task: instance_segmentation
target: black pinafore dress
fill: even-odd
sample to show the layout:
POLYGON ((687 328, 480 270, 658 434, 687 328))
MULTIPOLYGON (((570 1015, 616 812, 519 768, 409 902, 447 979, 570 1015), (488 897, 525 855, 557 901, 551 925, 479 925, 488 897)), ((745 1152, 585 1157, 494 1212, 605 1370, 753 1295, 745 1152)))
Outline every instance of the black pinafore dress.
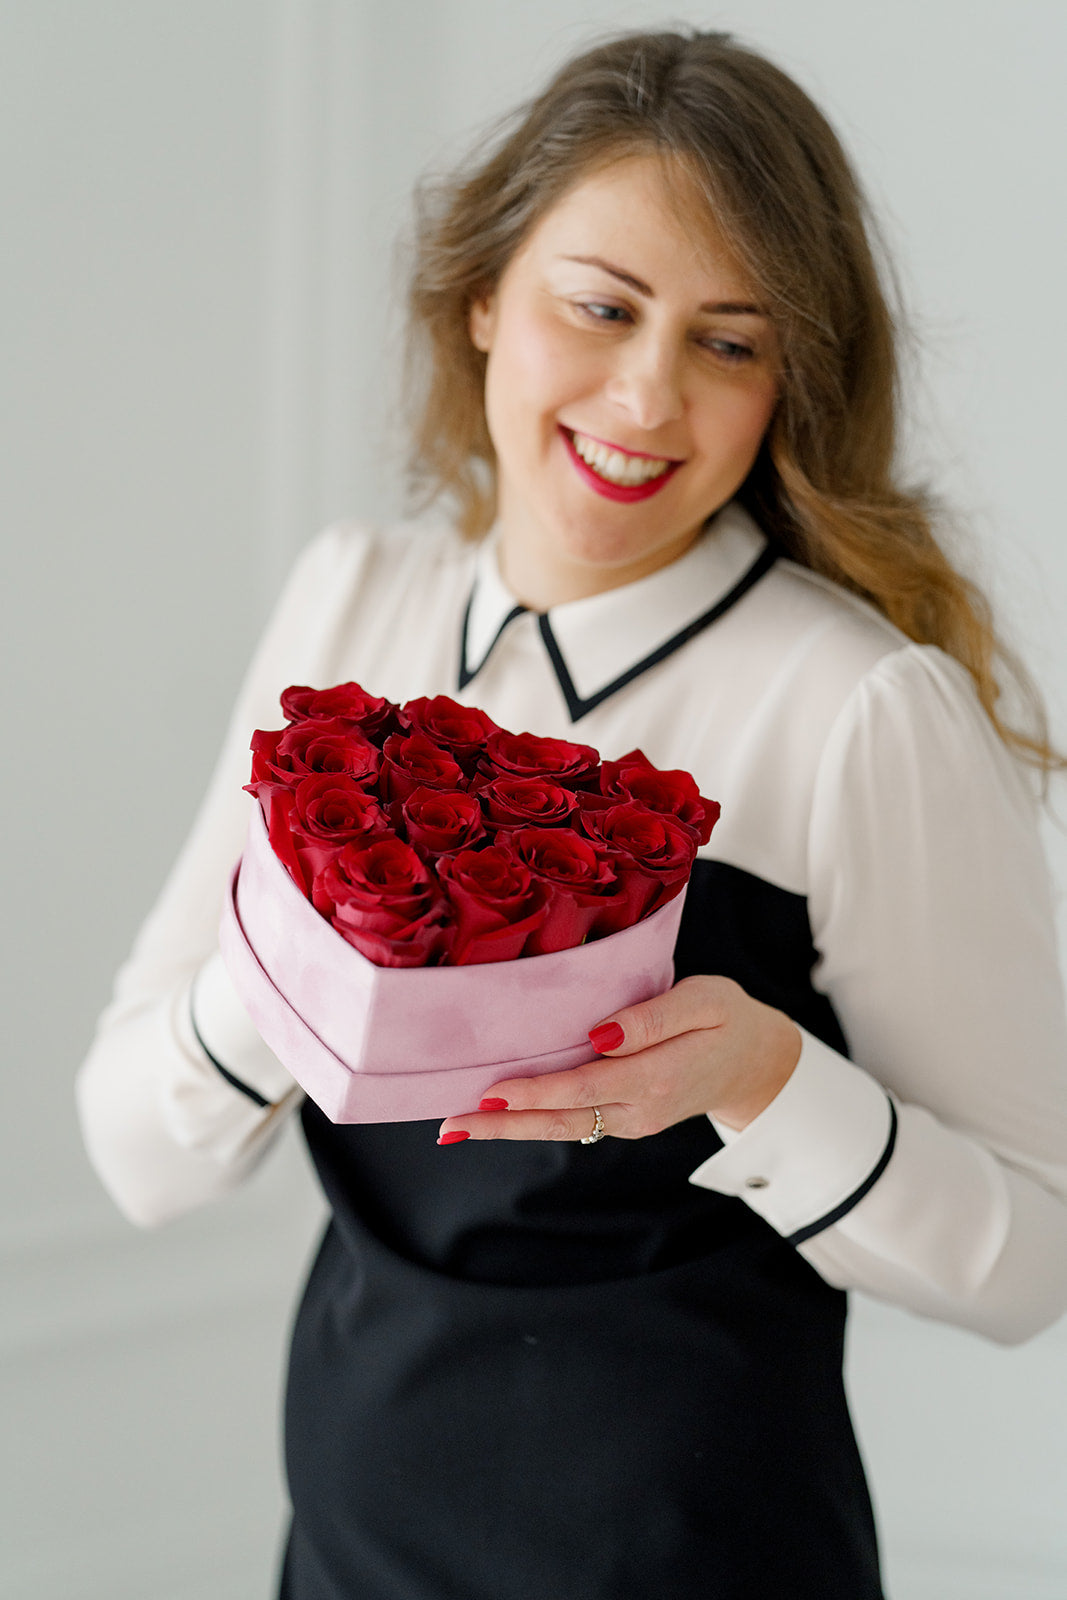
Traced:
MULTIPOLYGON (((794 1249, 740 1201, 689 1184, 688 1175, 721 1145, 707 1118, 694 1118, 641 1141, 606 1139, 596 1145, 489 1142, 437 1147, 438 1122, 334 1127, 310 1102, 304 1109, 304 1132, 333 1211, 295 1323, 286 1407, 286 1456, 294 1512, 280 1592, 285 1600, 882 1600, 873 1517, 841 1383, 846 1296, 828 1286, 794 1249)), ((720 863, 697 861, 676 952, 676 973, 724 972, 843 1052, 845 1043, 830 1005, 809 983, 814 954, 804 901, 720 863)))

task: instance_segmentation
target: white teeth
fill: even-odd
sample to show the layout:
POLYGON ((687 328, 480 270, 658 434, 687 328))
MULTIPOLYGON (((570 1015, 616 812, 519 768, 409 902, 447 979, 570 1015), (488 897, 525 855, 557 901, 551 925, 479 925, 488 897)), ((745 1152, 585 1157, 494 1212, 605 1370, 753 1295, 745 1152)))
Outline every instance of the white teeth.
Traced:
POLYGON ((621 486, 635 486, 650 481, 663 475, 671 465, 670 460, 625 455, 575 431, 572 438, 575 449, 581 458, 606 480, 621 486))

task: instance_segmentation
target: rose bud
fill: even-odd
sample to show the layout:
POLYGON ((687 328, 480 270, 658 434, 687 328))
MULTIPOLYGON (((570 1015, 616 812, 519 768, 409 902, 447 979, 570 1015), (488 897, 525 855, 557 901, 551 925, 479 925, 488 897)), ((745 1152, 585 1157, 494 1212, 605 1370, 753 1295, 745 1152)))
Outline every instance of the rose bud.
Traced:
POLYGON ((267 817, 270 846, 305 895, 311 899, 311 884, 343 844, 384 831, 388 824, 375 798, 362 790, 354 780, 343 774, 312 774, 298 781, 295 788, 276 785, 267 817))
POLYGON ((446 950, 451 909, 425 864, 413 847, 388 834, 369 843, 345 845, 313 881, 312 902, 346 940, 377 965, 412 966, 431 964, 446 950))
POLYGON ((556 782, 572 789, 596 786, 599 772, 599 755, 593 747, 564 740, 537 736, 529 733, 515 734, 500 730, 487 739, 480 770, 488 774, 517 777, 550 777, 556 782))
POLYGON ((509 843, 534 877, 545 883, 549 891, 549 906, 545 922, 532 936, 526 948, 526 954, 537 954, 576 946, 582 943, 596 919, 608 909, 608 901, 622 897, 609 859, 592 842, 566 829, 518 829, 509 836, 509 843))
POLYGON ((468 792, 455 790, 441 790, 423 786, 414 790, 398 807, 407 839, 413 846, 431 855, 453 852, 470 845, 485 835, 482 811, 477 798, 468 792))
POLYGON ((380 758, 378 751, 356 731, 343 722, 313 722, 309 721, 278 730, 255 730, 251 741, 252 761, 251 780, 244 788, 259 800, 269 831, 274 800, 280 790, 295 788, 302 779, 314 772, 344 774, 364 784, 374 782, 380 758))
POLYGON ((462 705, 445 695, 422 697, 406 702, 402 708, 402 718, 413 732, 423 734, 438 745, 448 750, 465 771, 473 771, 489 735, 499 731, 498 726, 486 713, 476 708, 462 705))
POLYGON ((303 867, 308 886, 343 845, 368 838, 387 830, 388 822, 376 798, 364 790, 357 781, 345 774, 319 773, 304 777, 292 792, 293 804, 288 816, 289 827, 296 853, 303 867))
POLYGON ((607 907, 592 929, 598 937, 615 932, 654 912, 680 892, 688 880, 697 849, 696 834, 672 816, 657 814, 632 799, 602 811, 582 812, 582 828, 607 851, 624 896, 620 905, 607 907))
POLYGON ((364 784, 374 782, 380 758, 378 751, 357 732, 341 722, 323 723, 305 722, 280 730, 256 730, 251 741, 252 759, 251 781, 243 787, 259 799, 269 830, 274 802, 280 790, 295 788, 301 779, 315 772, 342 773, 364 784))
POLYGON ((273 765, 276 772, 291 772, 301 777, 316 772, 345 774, 357 780, 373 782, 377 775, 380 759, 378 750, 356 730, 341 722, 311 722, 292 724, 283 733, 276 746, 273 765))
POLYGON ((386 801, 403 801, 418 787, 452 790, 466 788, 467 777, 452 755, 423 734, 395 733, 387 739, 383 747, 379 786, 386 801))
POLYGON ((602 793, 620 799, 633 798, 657 813, 674 815, 680 822, 694 831, 699 844, 705 845, 720 814, 719 804, 700 795, 695 780, 684 770, 661 770, 654 767, 638 748, 614 762, 602 762, 600 781, 602 793))
POLYGON ((387 699, 371 696, 356 682, 348 682, 322 690, 301 686, 290 686, 281 696, 281 710, 290 722, 309 720, 326 721, 339 721, 358 728, 369 741, 379 746, 388 735, 396 729, 399 708, 387 699))
POLYGON ((437 861, 437 871, 445 892, 452 905, 456 923, 449 963, 455 965, 510 960, 523 954, 529 937, 546 919, 549 895, 545 886, 535 880, 529 870, 507 845, 492 845, 480 850, 467 849, 437 861))
POLYGON ((487 822, 494 828, 505 829, 527 826, 549 827, 568 825, 577 807, 576 797, 573 792, 550 778, 541 777, 521 778, 483 776, 476 780, 473 787, 482 804, 487 822))

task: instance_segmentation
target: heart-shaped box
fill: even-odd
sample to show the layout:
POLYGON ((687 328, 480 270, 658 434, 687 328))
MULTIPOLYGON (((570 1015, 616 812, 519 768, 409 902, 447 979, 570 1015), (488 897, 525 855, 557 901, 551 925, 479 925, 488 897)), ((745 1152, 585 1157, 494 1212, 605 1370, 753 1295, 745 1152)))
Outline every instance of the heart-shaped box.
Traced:
POLYGON ((476 1108, 485 1091, 502 1079, 568 1069, 596 1058, 587 1036, 590 1028, 617 1009, 662 994, 673 983, 673 953, 685 897, 684 890, 656 912, 630 928, 571 949, 509 961, 452 967, 392 968, 376 966, 349 944, 303 895, 271 849, 259 804, 253 808, 245 852, 234 871, 219 927, 222 955, 236 989, 260 1034, 308 1095, 336 1123, 410 1121, 464 1114, 476 1108))

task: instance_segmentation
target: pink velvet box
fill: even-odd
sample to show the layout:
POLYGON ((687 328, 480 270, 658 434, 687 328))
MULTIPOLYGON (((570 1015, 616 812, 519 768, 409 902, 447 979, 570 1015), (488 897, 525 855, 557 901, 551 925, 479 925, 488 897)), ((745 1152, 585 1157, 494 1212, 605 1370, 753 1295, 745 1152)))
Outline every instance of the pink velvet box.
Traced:
POLYGON ((634 927, 569 950, 479 965, 398 969, 377 967, 343 939, 302 894, 273 853, 258 803, 253 809, 245 852, 234 872, 221 920, 220 945, 231 978, 258 1031, 312 1100, 336 1123, 404 1121, 441 1118, 474 1110, 485 1091, 502 1079, 571 1068, 594 1058, 587 1031, 617 1008, 663 993, 673 983, 673 950, 682 913, 684 892, 634 927))

